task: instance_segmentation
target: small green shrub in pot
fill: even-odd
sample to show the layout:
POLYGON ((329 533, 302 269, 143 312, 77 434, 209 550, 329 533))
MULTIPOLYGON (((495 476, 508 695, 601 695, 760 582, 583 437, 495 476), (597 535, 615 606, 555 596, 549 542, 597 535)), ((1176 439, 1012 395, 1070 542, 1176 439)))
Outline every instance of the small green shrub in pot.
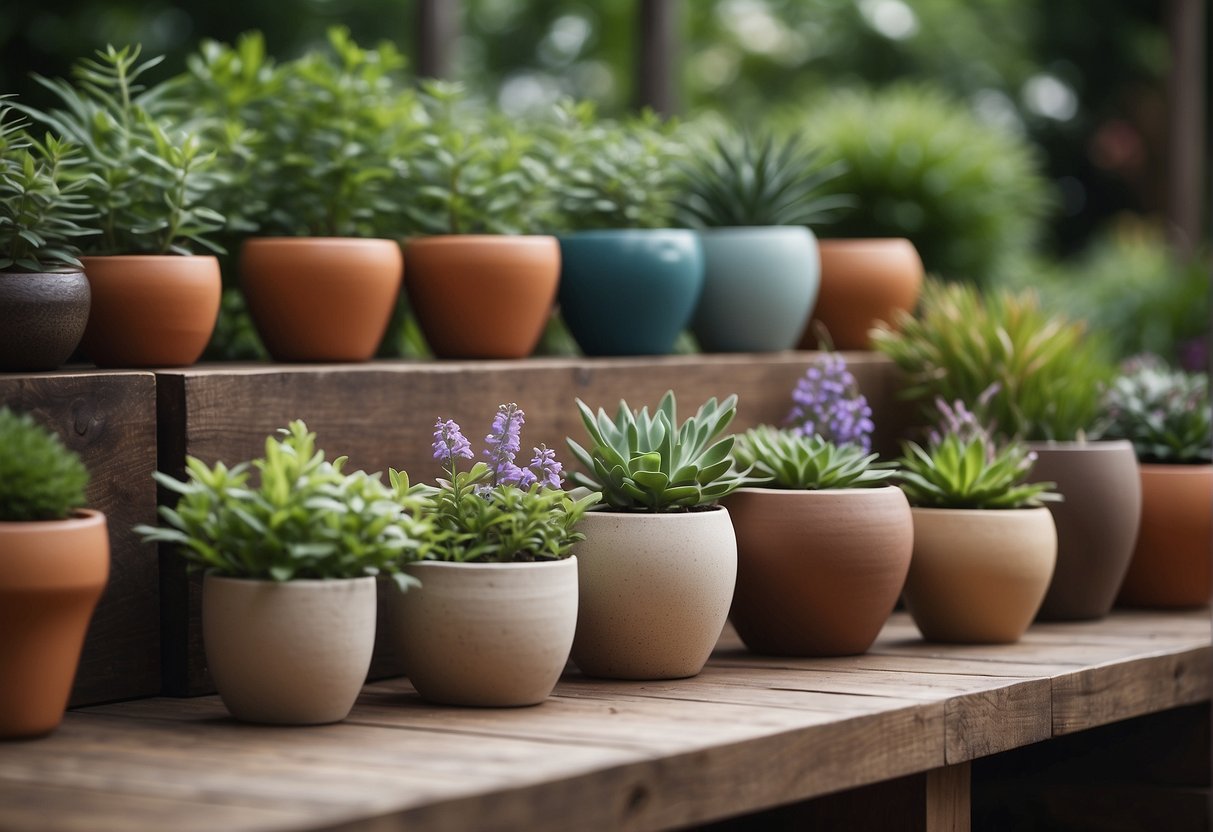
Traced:
POLYGON ((5 450, 0 456, 0 522, 25 522, 63 520, 85 505, 85 488, 89 479, 88 472, 77 454, 67 449, 59 438, 36 423, 31 416, 3 407, 0 411, 0 446, 5 450))
POLYGON ((764 488, 811 490, 874 487, 885 485, 894 472, 893 468, 877 463, 878 455, 866 453, 862 447, 852 444, 837 445, 818 435, 799 434, 765 425, 747 431, 739 437, 733 454, 739 466, 750 468, 754 486, 764 488))
POLYGON ((1140 461, 1152 463, 1209 463, 1213 454, 1213 440, 1207 375, 1172 369, 1156 356, 1145 355, 1124 362, 1119 375, 1106 392, 1103 399, 1104 417, 1101 434, 1103 438, 1132 441, 1140 461))

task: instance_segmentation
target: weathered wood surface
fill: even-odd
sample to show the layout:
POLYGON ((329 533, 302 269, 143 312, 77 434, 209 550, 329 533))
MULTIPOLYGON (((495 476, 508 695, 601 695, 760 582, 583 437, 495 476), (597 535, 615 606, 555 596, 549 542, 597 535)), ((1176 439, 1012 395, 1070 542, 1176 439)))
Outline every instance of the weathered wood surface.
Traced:
POLYGON ((966 829, 968 760, 1063 734, 1078 723, 1097 725, 1176 707, 1211 689, 1208 611, 1167 614, 1117 612, 1103 622, 1033 627, 1020 644, 994 648, 926 644, 910 638, 912 627, 904 613, 895 614, 870 655, 840 659, 769 659, 745 653, 727 631, 703 675, 693 679, 658 682, 609 682, 567 673, 550 701, 532 709, 435 708, 422 702, 403 678, 369 684, 346 723, 315 728, 250 727, 230 720, 216 697, 146 700, 74 710, 56 734, 38 742, 0 746, 0 829, 226 829, 471 830, 659 829, 701 824, 885 781, 915 783, 925 811, 923 829, 966 829), (1149 680, 1167 655, 1188 667, 1182 679, 1149 680), (1098 681, 1114 669, 1125 697, 1093 693, 1098 681), (1077 652, 1086 646, 1096 651, 1089 661, 1077 652))
POLYGON ((133 525, 155 521, 156 491, 151 474, 156 468, 156 414, 155 379, 151 373, 130 372, 66 371, 34 374, 0 374, 0 404, 30 413, 42 424, 60 434, 67 446, 80 454, 91 475, 87 493, 89 506, 106 513, 111 546, 111 576, 91 623, 70 701, 76 705, 159 694, 161 690, 157 557, 154 547, 142 546, 130 530, 133 525))

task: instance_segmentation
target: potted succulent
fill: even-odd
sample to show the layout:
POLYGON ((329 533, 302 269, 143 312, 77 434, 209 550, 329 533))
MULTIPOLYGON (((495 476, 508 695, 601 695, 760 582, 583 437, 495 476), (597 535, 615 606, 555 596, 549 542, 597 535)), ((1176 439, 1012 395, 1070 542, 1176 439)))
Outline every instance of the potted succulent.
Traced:
POLYGON ((418 146, 410 157, 410 172, 402 212, 423 235, 408 240, 405 250, 406 272, 405 289, 421 331, 434 354, 444 358, 522 358, 533 352, 550 317, 560 275, 560 251, 556 237, 527 233, 545 223, 550 210, 549 173, 534 133, 525 133, 503 115, 470 102, 460 84, 429 81, 422 83, 423 122, 418 146))
POLYGON ((87 356, 101 367, 147 367, 191 365, 200 357, 216 324, 221 290, 219 266, 215 256, 195 254, 198 249, 220 250, 210 236, 223 227, 224 218, 206 205, 218 182, 215 153, 205 151, 197 134, 174 122, 174 90, 168 82, 144 88, 141 80, 161 59, 139 61, 139 47, 108 47, 94 58, 79 61, 73 71, 75 82, 37 78, 62 103, 62 108, 43 111, 21 105, 14 105, 81 149, 81 196, 98 213, 86 226, 98 232, 82 240, 82 264, 90 285, 91 307, 82 343, 87 356))
POLYGON ((704 351, 776 351, 795 347, 818 295, 819 263, 816 238, 807 226, 826 219, 833 210, 850 203, 844 196, 822 196, 820 188, 841 172, 838 167, 820 165, 817 152, 806 147, 797 135, 768 132, 761 134, 718 132, 685 168, 685 190, 679 206, 682 219, 689 227, 700 229, 705 259, 705 286, 691 326, 704 351))
POLYGON ((906 397, 926 403, 935 398, 973 402, 993 383, 985 410, 1002 435, 1028 442, 1036 457, 1031 477, 1054 482, 1065 501, 1049 505, 1057 525, 1058 553, 1053 582, 1041 608, 1042 619, 1093 619, 1108 614, 1129 564, 1138 527, 1141 502, 1140 481, 1132 445, 1124 440, 1093 441, 1103 389, 1114 373, 1101 340, 1078 323, 1044 312, 1034 294, 999 291, 983 297, 970 285, 932 283, 925 288, 919 318, 902 317, 900 333, 882 325, 872 334, 875 346, 893 359, 906 375, 906 397))
POLYGON ((90 618, 105 586, 109 569, 109 541, 104 514, 83 508, 89 474, 77 455, 28 415, 0 407, 0 517, 0 739, 39 736, 58 727, 67 704, 90 618))
POLYGON ((878 635, 900 595, 910 563, 913 533, 910 509, 903 492, 888 481, 894 470, 876 463, 877 455, 868 453, 872 428, 869 409, 840 355, 826 352, 815 359, 796 388, 790 430, 761 426, 741 434, 733 453, 739 466, 751 468, 754 486, 738 489, 722 501, 733 521, 738 543, 737 584, 730 617, 744 643, 754 652, 796 656, 847 655, 865 652, 878 635))
POLYGON ((516 464, 524 412, 513 403, 500 406, 485 442, 485 459, 460 472, 460 461, 473 459, 472 447, 454 420, 438 419, 434 433, 433 453, 446 474, 434 495, 434 536, 424 560, 405 565, 405 572, 421 584, 395 601, 394 636, 406 671, 421 697, 444 704, 504 707, 536 705, 548 697, 567 663, 576 625, 578 602, 577 559, 570 556, 571 547, 584 537, 574 527, 597 498, 596 493, 575 500, 561 488, 562 466, 545 446, 537 447, 528 467, 516 464))
POLYGON ((1117 603, 1133 606, 1170 607, 1200 606, 1209 603, 1213 588, 1210 543, 1213 538, 1213 478, 1211 420, 1207 375, 1168 368, 1164 362, 1155 356, 1141 356, 1124 363, 1120 375, 1104 396, 1105 420, 1102 436, 1131 441, 1139 458, 1142 489, 1141 526, 1132 558, 1117 603))
POLYGON ((736 539, 728 511, 716 503, 747 481, 734 468, 731 452, 736 438, 721 435, 735 416, 736 396, 709 400, 684 422, 678 422, 674 392, 668 391, 652 414, 646 406, 636 413, 622 400, 613 421, 601 408, 596 414, 580 400, 576 401, 590 442, 588 449, 569 438, 568 445, 584 471, 572 474, 573 483, 602 493, 602 508, 588 512, 582 522, 586 539, 573 548, 579 562, 580 607, 571 658, 586 675, 610 678, 657 679, 690 677, 699 673, 720 636, 733 596, 737 565, 736 539))
POLYGON ((162 486, 181 495, 175 507, 161 506, 162 527, 136 526, 145 541, 173 544, 192 565, 205 570, 202 605, 203 638, 210 674, 226 707, 238 720, 283 724, 319 724, 340 721, 348 715, 367 675, 374 643, 376 615, 376 575, 392 575, 403 589, 410 582, 400 570, 401 563, 420 555, 430 522, 417 516, 427 502, 403 475, 395 477, 389 489, 376 474, 342 472, 344 457, 329 462, 302 421, 294 421, 279 438, 267 437, 264 456, 229 468, 221 462, 211 466, 194 457, 187 458, 187 480, 180 481, 158 472, 155 477, 162 486))
POLYGON ((925 447, 912 442, 904 443, 897 478, 912 507, 914 530, 913 552, 904 592, 905 603, 922 634, 927 640, 975 643, 1012 643, 1021 637, 1043 602, 1057 558, 1057 537, 1052 515, 1041 503, 1057 499, 1049 483, 1027 483, 1034 454, 1020 442, 999 442, 962 402, 937 401, 943 423, 931 434, 925 447))
POLYGON ((687 328, 703 287, 703 259, 700 239, 692 230, 672 228, 677 165, 682 149, 671 126, 649 113, 620 122, 596 118, 590 101, 558 106, 549 141, 561 252, 560 313, 581 350, 588 355, 670 354, 679 335, 687 328))
POLYGON ((93 232, 80 224, 94 216, 81 191, 87 182, 72 171, 82 161, 77 147, 48 133, 42 142, 29 135, 0 96, 0 371, 31 371, 54 370, 64 363, 79 344, 88 318, 90 291, 79 260, 75 239, 93 232))

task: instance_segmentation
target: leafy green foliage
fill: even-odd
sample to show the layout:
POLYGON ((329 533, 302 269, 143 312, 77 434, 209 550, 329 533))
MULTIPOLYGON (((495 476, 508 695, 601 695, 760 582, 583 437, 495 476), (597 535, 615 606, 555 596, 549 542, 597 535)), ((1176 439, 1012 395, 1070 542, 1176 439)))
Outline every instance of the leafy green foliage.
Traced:
POLYGON ((851 198, 841 193, 824 193, 825 186, 843 173, 844 165, 837 163, 824 164, 819 151, 806 146, 798 133, 769 131, 760 133, 740 132, 714 127, 698 139, 700 147, 691 149, 692 159, 684 168, 684 193, 679 202, 679 212, 686 225, 700 228, 754 226, 813 225, 831 220, 839 210, 852 204, 851 198))
POLYGON ((227 577, 281 581, 300 579, 337 579, 391 574, 403 588, 408 582, 399 571, 401 563, 424 555, 424 542, 431 533, 430 521, 420 516, 429 505, 420 487, 410 486, 406 475, 393 475, 391 488, 364 471, 343 474, 344 457, 328 462, 301 420, 281 431, 283 438, 267 437, 264 457, 229 468, 221 462, 209 467, 196 457, 187 458, 187 480, 180 481, 158 472, 154 476, 162 486, 181 495, 176 507, 162 506, 159 511, 165 527, 138 526, 134 529, 148 542, 171 542, 194 565, 227 577), (249 482, 253 471, 258 475, 256 484, 249 482))
POLYGON ((604 503, 613 509, 658 512, 678 511, 711 504, 748 482, 743 474, 736 472, 731 454, 736 437, 718 438, 735 417, 737 396, 733 395, 719 403, 712 397, 695 414, 679 425, 673 391, 668 391, 652 415, 646 406, 636 413, 622 400, 613 421, 602 408, 595 414, 578 398, 577 404, 591 444, 588 451, 570 438, 566 442, 586 473, 578 472, 571 475, 574 483, 602 493, 604 503))
POLYGON ((900 333, 883 326, 872 333, 874 346, 895 362, 906 375, 905 398, 923 403, 925 414, 934 411, 928 403, 940 398, 973 404, 994 384, 986 410, 997 429, 1007 435, 1032 440, 1069 440, 1078 438, 1093 426, 1099 413, 1101 390, 1115 370, 1106 357, 1106 345, 1080 323, 1045 313, 1034 293, 997 292, 983 299, 973 286, 930 282, 924 289, 918 318, 902 317, 900 333))
POLYGON ((1055 484, 1047 482, 1025 483, 1036 456, 1017 441, 998 446, 988 433, 978 432, 964 436, 949 432, 925 448, 913 442, 904 442, 897 478, 910 503, 916 507, 964 509, 1009 509, 1040 506, 1044 501, 1060 500, 1060 496, 1049 491, 1055 484))
POLYGON ((1145 356, 1126 362, 1122 372, 1105 394, 1102 436, 1109 439, 1126 439, 1132 441, 1140 461, 1159 463, 1209 463, 1213 457, 1213 435, 1208 376, 1202 373, 1192 373, 1168 368, 1165 363, 1153 356, 1145 356))
POLYGON ((872 487, 883 485, 894 472, 888 465, 875 464, 879 455, 866 453, 862 447, 852 444, 836 445, 818 435, 805 435, 764 425, 747 431, 738 438, 733 454, 738 465, 752 470, 755 485, 769 488, 812 490, 872 487))
POLYGON ((6 407, 0 407, 0 491, 0 522, 20 522, 64 519, 85 504, 85 490, 89 477, 87 470, 76 453, 66 448, 58 436, 35 422, 30 415, 16 412, 6 407))
POLYGON ((216 153, 203 151, 204 144, 197 132, 179 127, 170 83, 144 88, 140 79, 162 59, 139 60, 140 48, 108 46, 93 59, 81 59, 74 68, 75 82, 38 77, 38 81, 58 97, 64 108, 44 112, 22 105, 14 105, 83 150, 81 195, 100 213, 95 222, 100 235, 88 239, 85 247, 88 254, 190 254, 199 247, 222 251, 209 237, 224 226, 224 217, 206 205, 208 197, 220 180, 215 170, 216 153))

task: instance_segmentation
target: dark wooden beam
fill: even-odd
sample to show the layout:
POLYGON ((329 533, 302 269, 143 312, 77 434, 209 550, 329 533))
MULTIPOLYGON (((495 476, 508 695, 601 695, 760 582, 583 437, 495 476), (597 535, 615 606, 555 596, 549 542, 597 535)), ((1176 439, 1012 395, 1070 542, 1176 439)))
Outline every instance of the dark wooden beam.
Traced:
POLYGON ((1167 7, 1167 22, 1171 51, 1171 65, 1168 80, 1168 153, 1167 214, 1172 238, 1179 252, 1190 254, 1203 237, 1206 230, 1205 200, 1207 195, 1205 175, 1206 95, 1206 0, 1170 0, 1167 7))
POLYGON ((456 45, 460 32, 461 0, 417 0, 417 68, 419 77, 436 78, 452 78, 456 45))
POLYGON ((636 103, 639 108, 649 107, 663 116, 670 116, 678 112, 678 58, 681 0, 639 0, 638 15, 638 52, 636 86, 636 103))

